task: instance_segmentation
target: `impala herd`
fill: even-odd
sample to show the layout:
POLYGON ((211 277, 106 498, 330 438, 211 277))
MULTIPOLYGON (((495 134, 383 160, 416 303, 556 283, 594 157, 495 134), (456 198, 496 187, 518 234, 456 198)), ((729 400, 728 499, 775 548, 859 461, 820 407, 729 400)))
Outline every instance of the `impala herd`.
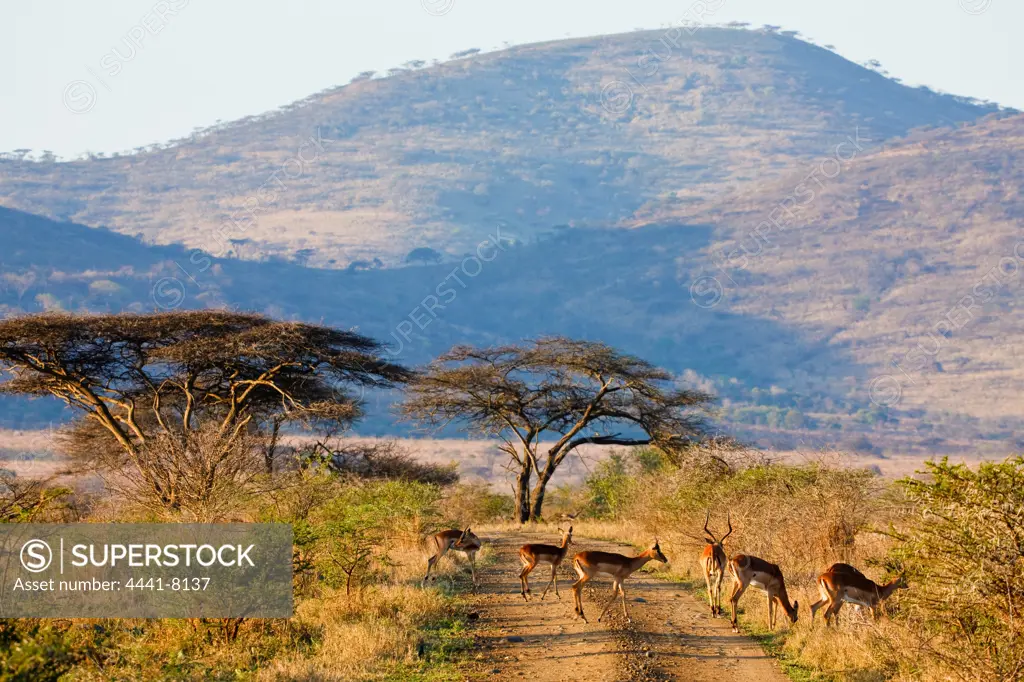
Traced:
MULTIPOLYGON (((710 510, 703 526, 705 546, 698 561, 705 579, 712 618, 722 615, 721 593, 726 571, 732 578, 732 591, 730 597, 732 630, 738 633, 737 604, 747 588, 753 586, 767 595, 769 629, 774 630, 778 606, 782 607, 791 624, 798 619, 798 601, 790 601, 781 569, 777 565, 755 556, 738 553, 728 560, 723 543, 733 531, 730 514, 728 518, 728 531, 718 540, 709 528, 710 510)), ((884 585, 876 584, 850 564, 836 563, 816 579, 821 599, 810 605, 812 624, 818 609, 825 607, 824 619, 829 626, 845 602, 869 610, 873 618, 877 618, 879 605, 896 590, 908 588, 905 578, 900 576, 884 585)), ((612 578, 612 595, 597 618, 599 623, 618 596, 621 600, 624 618, 630 622, 623 586, 623 581, 651 561, 668 562, 656 538, 650 547, 634 557, 609 552, 589 550, 577 553, 571 561, 578 578, 571 586, 574 598, 575 616, 587 622, 582 603, 582 586, 597 576, 612 578)), ((557 570, 567 556, 574 528, 570 527, 561 531, 561 541, 558 545, 531 543, 523 545, 518 552, 523 567, 519 575, 522 597, 528 602, 531 592, 527 576, 540 564, 551 566, 550 578, 541 596, 542 601, 552 586, 559 600, 557 570)), ((476 586, 475 557, 483 544, 469 527, 464 530, 445 530, 428 538, 433 554, 429 559, 424 583, 428 582, 432 568, 450 549, 465 553, 469 560, 474 588, 476 586)))

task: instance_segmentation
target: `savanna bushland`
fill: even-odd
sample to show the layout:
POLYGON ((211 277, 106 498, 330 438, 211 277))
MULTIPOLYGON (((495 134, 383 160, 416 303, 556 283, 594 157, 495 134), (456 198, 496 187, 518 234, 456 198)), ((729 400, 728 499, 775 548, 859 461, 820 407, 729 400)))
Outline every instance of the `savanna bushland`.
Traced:
MULTIPOLYGON (((798 623, 767 630, 764 594, 750 589, 739 603, 743 629, 779 658, 786 672, 796 680, 1024 680, 1024 635, 1018 615, 1024 602, 1024 457, 970 467, 942 460, 923 463, 917 476, 887 481, 867 470, 844 468, 831 456, 800 464, 775 463, 761 452, 707 444, 696 447, 711 451, 676 464, 655 448, 624 450, 601 463, 580 489, 564 491, 555 515, 572 510, 576 533, 609 538, 630 538, 641 549, 656 534, 673 560, 668 575, 707 598, 697 560, 704 545, 701 534, 707 510, 718 538, 725 533, 727 514, 735 530, 724 546, 728 556, 744 553, 768 559, 781 567, 792 599, 800 602, 798 623), (826 628, 820 611, 812 625, 808 606, 820 598, 816 578, 836 561, 859 567, 879 585, 902 575, 909 586, 885 601, 877 622, 846 605, 838 627, 826 628)), ((728 613, 732 581, 726 576, 722 604, 728 613)))
MULTIPOLYGON (((726 548, 778 562, 802 608, 797 624, 765 632, 763 599, 750 592, 740 604, 742 625, 799 680, 1021 680, 1021 459, 1002 459, 1021 447, 1019 295, 1024 251, 1020 237, 1024 116, 996 105, 901 84, 873 60, 859 65, 788 30, 734 26, 650 31, 463 52, 430 67, 416 60, 381 77, 372 72, 266 114, 220 124, 168 143, 66 161, 21 150, 0 155, 0 521, 282 521, 294 526, 296 615, 289 620, 25 620, 0 622, 0 676, 9 679, 463 679, 475 659, 468 579, 458 556, 440 562, 442 580, 421 590, 424 534, 472 524, 482 533, 545 532, 571 520, 578 539, 603 538, 645 547, 656 534, 673 560, 668 570, 643 576, 702 592, 696 564, 705 513, 718 533, 733 519, 726 548), (906 578, 876 623, 845 606, 836 629, 808 623, 816 576, 834 562, 852 563, 877 582, 906 578), (509 469, 511 486, 485 486, 450 466, 425 463, 397 442, 352 438, 354 428, 369 434, 490 438, 485 455, 509 469), (819 460, 774 459, 763 449, 813 450, 831 445, 819 460), (583 484, 565 484, 570 461, 592 469, 583 484), (637 85, 627 100, 609 99, 607 87, 628 81, 637 85), (846 449, 871 467, 846 468, 836 454, 846 449), (899 481, 877 475, 909 467, 921 473, 899 481), (940 456, 994 461, 965 467, 940 456)), ((479 563, 497 563, 486 543, 479 563)))
MULTIPOLYGON (((733 441, 705 433, 709 395, 680 389, 668 394, 656 385, 670 377, 642 360, 592 342, 543 338, 518 347, 458 348, 416 371, 386 360, 377 341, 352 332, 226 311, 148 314, 28 316, 0 321, 0 353, 6 393, 55 395, 77 415, 61 434, 68 470, 58 477, 32 480, 5 473, 0 479, 2 521, 283 522, 293 526, 295 615, 289 619, 84 620, 78 619, 9 619, 0 624, 0 676, 16 680, 195 679, 462 679, 474 646, 468 615, 473 600, 462 561, 442 561, 441 580, 423 588, 424 536, 440 528, 473 526, 482 534, 570 517, 577 536, 645 544, 656 535, 673 560, 668 570, 653 574, 698 593, 704 588, 696 569, 706 512, 720 532, 728 515, 735 530, 725 546, 729 555, 742 551, 780 564, 793 598, 806 605, 818 599, 815 578, 835 561, 854 564, 879 583, 901 575, 909 586, 886 601, 877 622, 846 607, 836 628, 812 622, 804 605, 798 623, 767 632, 763 601, 751 592, 740 604, 742 625, 797 679, 913 680, 1020 680, 1024 646, 1018 615, 1024 598, 1024 458, 971 467, 942 460, 923 464, 920 476, 893 481, 828 460, 783 464, 733 441), (393 444, 369 445, 344 438, 363 410, 359 386, 407 390, 406 416, 513 421, 505 442, 538 429, 513 419, 541 419, 568 439, 587 437, 618 447, 577 487, 558 486, 559 440, 527 438, 503 453, 522 475, 523 462, 550 462, 552 475, 539 490, 523 485, 513 496, 459 480, 456 469, 422 464, 393 444), (82 487, 77 473, 97 472, 102 485, 82 487), (597 433, 610 425, 631 428, 636 444, 618 432, 597 433)), ((495 559, 485 544, 483 565, 495 559)))
POLYGON ((57 480, 26 479, 5 471, 0 480, 0 513, 4 522, 279 522, 292 524, 295 538, 293 567, 296 614, 292 619, 84 620, 8 619, 2 623, 0 678, 16 680, 99 679, 236 679, 240 676, 299 679, 352 679, 370 671, 412 676, 465 646, 450 589, 419 590, 410 579, 421 571, 422 534, 445 521, 441 489, 459 480, 453 469, 423 465, 395 447, 347 444, 336 437, 361 415, 360 387, 394 387, 410 380, 412 372, 381 357, 379 343, 355 333, 311 325, 275 321, 259 315, 209 311, 147 315, 74 316, 61 313, 0 321, 0 390, 10 394, 51 395, 65 402, 74 416, 60 436, 67 469, 57 480), (282 444, 282 434, 295 428, 318 434, 299 448, 282 444), (99 476, 101 485, 79 486, 82 475, 99 476))

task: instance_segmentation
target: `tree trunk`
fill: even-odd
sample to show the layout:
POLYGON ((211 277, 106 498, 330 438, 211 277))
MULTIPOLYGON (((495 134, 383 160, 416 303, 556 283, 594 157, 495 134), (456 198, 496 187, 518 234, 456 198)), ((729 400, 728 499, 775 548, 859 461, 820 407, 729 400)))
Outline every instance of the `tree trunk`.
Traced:
POLYGON ((515 493, 516 499, 516 515, 520 523, 525 523, 529 521, 531 509, 530 502, 530 483, 532 476, 532 464, 528 458, 523 462, 521 470, 517 477, 515 493))
POLYGON ((534 487, 532 508, 530 515, 530 520, 534 522, 540 522, 542 515, 542 508, 545 495, 546 487, 553 475, 555 468, 550 461, 544 470, 540 473, 537 485, 534 487))
POLYGON ((281 420, 275 419, 273 423, 269 442, 264 445, 264 463, 265 473, 269 475, 274 473, 274 465, 281 424, 281 420))

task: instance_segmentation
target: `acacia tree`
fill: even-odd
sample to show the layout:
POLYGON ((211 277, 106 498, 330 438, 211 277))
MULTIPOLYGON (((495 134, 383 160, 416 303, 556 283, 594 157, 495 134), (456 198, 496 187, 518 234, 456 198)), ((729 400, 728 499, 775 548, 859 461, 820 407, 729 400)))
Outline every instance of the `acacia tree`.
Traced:
POLYGON ((347 424, 360 415, 361 404, 353 388, 360 386, 390 387, 409 379, 411 372, 380 357, 381 344, 357 333, 320 326, 272 320, 261 315, 220 311, 191 311, 141 315, 132 314, 98 315, 45 314, 0 320, 0 373, 5 374, 0 393, 55 396, 79 412, 80 418, 70 426, 66 441, 72 454, 97 467, 122 473, 160 507, 178 511, 185 502, 200 503, 221 487, 230 486, 253 470, 262 471, 273 454, 259 448, 257 436, 269 430, 275 435, 283 423, 295 421, 347 424))
POLYGON ((458 422, 485 436, 499 438, 516 474, 515 496, 519 521, 540 520, 547 486, 557 469, 574 450, 584 444, 617 445, 654 445, 675 457, 704 434, 704 416, 713 397, 703 392, 671 386, 672 375, 638 358, 620 352, 604 344, 557 337, 486 349, 458 345, 434 361, 411 383, 403 411, 408 418, 436 426, 458 422))

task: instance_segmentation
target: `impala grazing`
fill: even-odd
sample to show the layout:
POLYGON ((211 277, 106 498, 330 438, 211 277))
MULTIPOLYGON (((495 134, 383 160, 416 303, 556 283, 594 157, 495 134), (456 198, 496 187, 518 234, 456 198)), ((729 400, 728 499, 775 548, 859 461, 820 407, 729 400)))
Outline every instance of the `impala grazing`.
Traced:
POLYGON ((650 561, 655 560, 668 564, 668 559, 661 551, 656 538, 654 544, 635 558, 619 554, 599 551, 586 551, 576 554, 573 560, 573 566, 580 578, 572 585, 574 596, 576 618, 581 618, 587 623, 582 604, 582 588, 584 584, 599 575, 609 576, 613 579, 612 595, 599 616, 599 623, 617 596, 621 597, 624 616, 627 622, 631 622, 628 612, 622 582, 650 561))
POLYGON ((704 527, 706 545, 700 557, 700 566, 706 581, 709 601, 712 617, 721 615, 721 590, 726 568, 727 558, 723 545, 724 541, 731 533, 733 529, 731 525, 731 513, 728 518, 728 532, 720 539, 715 539, 714 535, 708 528, 708 523, 710 516, 710 510, 707 511, 704 527))
POLYGON ((748 587, 752 585, 766 592, 768 601, 768 628, 774 631, 776 612, 776 603, 782 605, 791 623, 796 623, 798 615, 798 602, 790 603, 782 572, 778 566, 756 557, 741 554, 737 554, 729 562, 729 570, 735 579, 730 599, 732 616, 731 623, 733 632, 739 632, 737 618, 737 609, 738 601, 748 587))
POLYGON ((563 533, 560 545, 538 544, 533 543, 523 545, 518 552, 523 568, 519 576, 521 583, 521 594, 526 601, 531 591, 528 582, 528 575, 540 564, 551 564, 551 577, 541 596, 542 601, 553 583, 557 599, 560 599, 557 582, 557 570, 567 553, 569 546, 572 542, 572 525, 566 531, 558 530, 563 533))
POLYGON ((473 586, 476 587, 475 566, 475 554, 481 547, 481 540, 467 527, 464 531, 456 529, 443 531, 432 536, 429 541, 435 553, 428 560, 427 572, 424 578, 424 585, 428 581, 431 570, 440 559, 450 550, 460 551, 466 554, 470 563, 473 586))
POLYGON ((835 563, 817 579, 821 599, 811 605, 812 625, 816 611, 823 606, 827 606, 824 616, 827 626, 833 617, 837 617, 844 601, 869 609, 873 619, 877 619, 877 609, 882 602, 887 599, 898 589, 906 589, 907 585, 904 576, 899 576, 885 585, 879 585, 868 578, 855 567, 842 563, 835 563))

